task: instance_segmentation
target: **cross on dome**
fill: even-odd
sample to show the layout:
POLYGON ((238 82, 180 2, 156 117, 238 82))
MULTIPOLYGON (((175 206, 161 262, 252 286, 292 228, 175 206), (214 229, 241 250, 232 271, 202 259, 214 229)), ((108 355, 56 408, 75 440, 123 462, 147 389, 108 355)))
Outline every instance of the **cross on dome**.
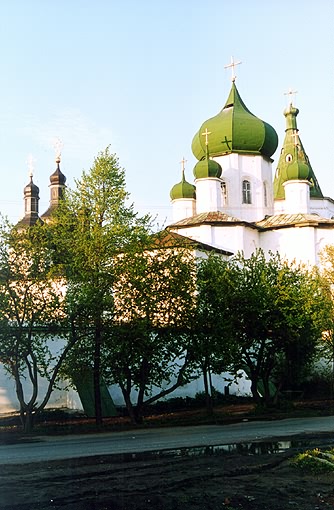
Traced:
POLYGON ((232 55, 231 58, 231 63, 227 65, 224 66, 225 69, 231 68, 232 70, 232 82, 235 82, 236 77, 235 72, 235 67, 243 62, 240 61, 236 62, 235 63, 232 55))
POLYGON ((182 173, 185 171, 185 163, 188 161, 186 160, 185 160, 184 156, 183 159, 180 161, 182 173))
POLYGON ((290 88, 289 88, 288 92, 285 92, 284 95, 290 96, 290 102, 292 105, 292 96, 296 96, 294 95, 296 94, 299 92, 295 90, 295 91, 290 88))
POLYGON ((203 136, 205 136, 205 143, 207 147, 208 144, 208 136, 212 133, 210 132, 209 132, 207 128, 206 128, 204 132, 200 134, 203 136))

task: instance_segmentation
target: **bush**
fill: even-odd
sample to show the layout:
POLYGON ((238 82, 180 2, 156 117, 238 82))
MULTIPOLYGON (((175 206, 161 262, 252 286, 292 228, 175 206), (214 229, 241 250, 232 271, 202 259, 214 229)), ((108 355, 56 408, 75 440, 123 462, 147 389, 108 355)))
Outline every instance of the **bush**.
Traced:
POLYGON ((334 449, 327 450, 323 452, 317 448, 315 449, 306 451, 297 455, 297 456, 292 459, 292 465, 304 471, 311 472, 315 474, 334 471, 334 449))

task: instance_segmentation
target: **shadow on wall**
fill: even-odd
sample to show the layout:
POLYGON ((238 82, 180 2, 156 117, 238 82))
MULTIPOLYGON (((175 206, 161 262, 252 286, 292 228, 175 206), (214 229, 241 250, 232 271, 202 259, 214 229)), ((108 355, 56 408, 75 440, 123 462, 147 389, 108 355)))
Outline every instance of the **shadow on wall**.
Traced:
MULTIPOLYGON (((1 364, 0 365, 0 414, 4 414, 19 411, 19 405, 16 393, 14 380, 8 376, 1 364)), ((66 389, 66 383, 59 383, 58 388, 53 391, 46 408, 64 408, 78 410, 83 410, 82 405, 78 394, 73 388, 66 389)), ((47 387, 47 381, 40 379, 39 384, 40 398, 38 399, 40 402, 45 395, 47 387)), ((24 390, 26 393, 26 399, 30 399, 31 389, 28 383, 24 386, 24 390)))

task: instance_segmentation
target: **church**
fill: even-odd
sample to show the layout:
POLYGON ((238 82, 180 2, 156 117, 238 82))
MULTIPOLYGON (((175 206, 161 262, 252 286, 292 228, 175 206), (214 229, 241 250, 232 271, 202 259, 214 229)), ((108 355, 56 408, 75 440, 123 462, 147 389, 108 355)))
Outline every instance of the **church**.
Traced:
MULTIPOLYGON (((236 63, 232 62, 228 67, 232 67, 232 85, 224 106, 217 115, 204 121, 193 137, 191 148, 197 162, 193 170, 194 185, 186 180, 184 158, 182 162, 181 181, 174 185, 170 192, 173 220, 166 230, 231 256, 242 250, 246 258, 259 248, 266 253, 279 252, 282 257, 311 265, 318 265, 320 253, 326 245, 334 243, 334 200, 323 194, 300 137, 297 122, 299 111, 291 102, 283 112, 286 120, 285 135, 277 164, 273 169, 273 155, 278 147, 278 135, 272 126, 252 113, 244 103, 236 85, 234 71, 236 63)), ((30 182, 24 189, 25 214, 17 225, 23 227, 32 225, 38 220, 47 221, 64 193, 66 179, 60 169, 60 155, 56 155, 56 170, 50 176, 50 206, 41 216, 38 209, 39 191, 31 176, 30 182)), ((292 97, 294 93, 290 91, 288 95, 292 97)))
POLYGON ((257 249, 262 249, 264 253, 279 252, 283 258, 311 265, 318 265, 320 253, 326 245, 334 243, 334 201, 323 194, 299 135, 297 124, 298 109, 291 102, 284 112, 286 122, 285 137, 281 148, 277 165, 273 170, 273 156, 278 146, 278 135, 273 127, 253 114, 244 103, 238 90, 233 75, 231 90, 221 111, 215 116, 204 121, 192 139, 192 152, 198 161, 193 169, 194 185, 186 180, 183 159, 181 181, 174 185, 170 192, 173 212, 173 221, 168 230, 233 254, 243 250, 246 259, 257 249))
MULTIPOLYGON (((324 195, 301 140, 297 124, 298 109, 291 102, 284 111, 286 122, 285 136, 280 151, 278 161, 274 168, 272 157, 278 147, 278 135, 272 126, 252 113, 244 103, 237 87, 232 63, 233 71, 231 88, 222 110, 215 116, 204 121, 192 138, 192 151, 197 160, 193 172, 194 180, 193 184, 186 179, 184 158, 182 162, 181 180, 173 186, 170 192, 173 220, 166 230, 173 237, 183 236, 195 245, 215 250, 227 257, 242 251, 247 258, 257 249, 262 249, 265 253, 278 252, 286 259, 318 266, 320 253, 326 245, 334 244, 334 200, 324 195)), ((60 169, 60 154, 56 159, 56 170, 50 175, 50 207, 40 216, 38 207, 39 191, 32 178, 24 189, 24 216, 16 226, 24 228, 35 224, 37 220, 47 221, 64 193, 66 179, 60 169)), ((9 380, 1 368, 0 373, 0 413, 12 411, 17 407, 13 381, 9 380)), ((49 407, 82 408, 77 392, 71 392, 55 391, 50 399, 49 407)), ((198 380, 174 392, 171 396, 187 396, 203 390, 202 381, 198 380)), ((232 386, 230 391, 244 394, 249 389, 248 380, 237 388, 232 386)), ((124 402, 113 386, 112 394, 115 404, 120 405, 124 402)), ((217 387, 222 387, 225 383, 217 377, 217 387)))

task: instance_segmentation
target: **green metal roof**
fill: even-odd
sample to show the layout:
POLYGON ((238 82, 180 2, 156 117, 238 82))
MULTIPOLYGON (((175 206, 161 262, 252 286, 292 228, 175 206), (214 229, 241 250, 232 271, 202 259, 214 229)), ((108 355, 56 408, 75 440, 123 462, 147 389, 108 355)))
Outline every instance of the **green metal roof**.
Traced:
POLYGON ((196 190, 195 186, 189 183, 185 180, 185 178, 184 169, 182 172, 182 177, 181 181, 173 186, 170 192, 170 196, 172 200, 181 199, 195 199, 196 197, 196 190))
POLYGON ((198 179, 211 177, 220 178, 222 173, 222 169, 219 163, 218 164, 215 160, 209 159, 209 155, 208 144, 206 147, 206 158, 197 162, 194 168, 193 173, 195 178, 198 179))
POLYGON ((206 154, 205 140, 202 134, 206 129, 210 132, 209 144, 210 148, 210 156, 218 156, 234 152, 235 153, 260 154, 271 158, 277 147, 278 143, 277 133, 274 128, 251 113, 242 100, 236 86, 234 81, 233 83, 228 98, 223 108, 220 113, 204 122, 194 137, 192 143, 192 149, 193 153, 198 160, 204 159, 206 154))
POLYGON ((284 183, 290 180, 307 180, 311 183, 310 192, 310 196, 316 198, 323 198, 322 192, 301 141, 298 132, 296 117, 300 111, 291 104, 284 112, 286 119, 286 133, 282 149, 280 155, 274 179, 274 199, 285 199, 284 183))

